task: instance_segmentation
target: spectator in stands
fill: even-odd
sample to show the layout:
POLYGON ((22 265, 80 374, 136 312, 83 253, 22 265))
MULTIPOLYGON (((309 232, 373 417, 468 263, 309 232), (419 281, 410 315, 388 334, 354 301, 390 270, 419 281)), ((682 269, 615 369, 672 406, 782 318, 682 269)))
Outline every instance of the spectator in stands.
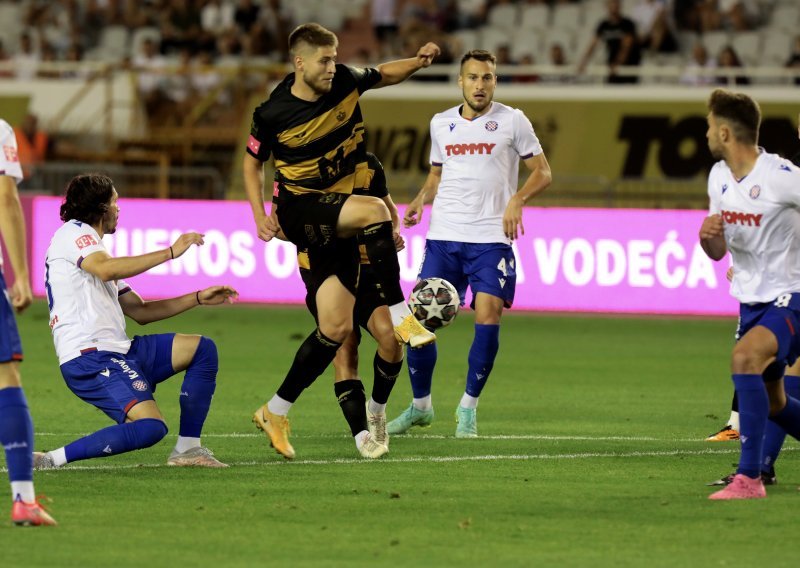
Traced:
MULTIPOLYGON (((0 63, 11 61, 11 55, 7 52, 3 43, 2 38, 0 38, 0 63)), ((13 77, 14 75, 13 71, 8 70, 0 69, 0 78, 6 78, 13 77)))
POLYGON ((608 0, 608 16, 597 25, 595 36, 590 43, 578 67, 578 72, 582 74, 595 49, 601 41, 605 43, 607 54, 607 63, 609 67, 609 75, 607 81, 611 83, 638 83, 638 76, 618 75, 618 66, 638 66, 640 62, 640 50, 634 22, 622 14, 620 0, 608 0))
POLYGON ((201 29, 200 12, 187 0, 173 0, 163 9, 160 15, 161 21, 161 54, 169 54, 185 49, 195 49, 201 29))
POLYGON ((252 25, 246 37, 247 51, 248 55, 255 56, 262 56, 277 55, 277 41, 271 34, 262 20, 258 18, 252 25))
MULTIPOLYGON (((800 71, 800 36, 796 36, 794 42, 792 51, 788 60, 785 65, 788 68, 794 69, 800 71)), ((794 77, 794 82, 796 85, 800 85, 800 76, 794 77)))
POLYGON ((47 42, 42 42, 40 52, 40 59, 36 75, 39 78, 51 79, 60 77, 60 73, 51 66, 57 61, 57 55, 52 45, 47 42))
POLYGON ((728 71, 718 76, 718 84, 727 85, 749 85, 751 82, 748 76, 741 74, 736 74, 730 71, 731 69, 744 67, 737 53, 732 46, 729 45, 722 48, 718 57, 718 67, 720 71, 728 71))
POLYGON ((549 59, 548 64, 554 67, 563 68, 564 73, 549 73, 541 78, 542 82, 553 83, 566 83, 573 82, 575 78, 574 74, 570 73, 568 66, 569 65, 564 48, 560 43, 557 42, 550 45, 549 52, 549 59))
MULTIPOLYGON (((470 29, 478 27, 482 25, 487 21, 488 11, 488 4, 487 0, 460 0, 458 3, 458 20, 460 28, 470 29)), ((465 46, 466 50, 474 49, 475 46, 465 46)))
POLYGON ((159 55, 154 39, 147 37, 141 44, 141 52, 132 58, 132 68, 137 74, 137 91, 145 107, 146 113, 150 121, 154 123, 158 121, 165 103, 165 98, 161 87, 165 83, 166 77, 164 71, 167 64, 163 56, 159 55))
POLYGON ((236 7, 230 0, 208 0, 201 10, 201 25, 202 29, 217 36, 222 33, 231 29, 235 26, 234 16, 236 7))
MULTIPOLYGON (((537 74, 533 73, 521 73, 513 75, 512 79, 514 83, 534 83, 540 81, 541 77, 537 74)), ((536 64, 535 59, 533 55, 529 53, 524 53, 519 59, 517 63, 520 66, 531 66, 536 64)))
POLYGON ((398 26, 399 7, 396 0, 372 0, 371 5, 370 18, 374 35, 379 44, 379 52, 375 59, 382 60, 394 56, 398 51, 398 36, 399 24, 398 26))
POLYGON ((15 68, 15 74, 17 78, 26 80, 35 78, 40 60, 40 54, 34 47, 32 36, 27 30, 20 35, 19 46, 19 50, 14 54, 12 58, 15 68))
POLYGON ((710 31, 723 29, 735 31, 745 31, 751 29, 757 23, 758 5, 752 0, 706 0, 700 4, 701 31, 710 31))
MULTIPOLYGON (((65 55, 65 61, 78 65, 83 60, 83 49, 79 43, 73 42, 69 46, 65 55)), ((66 70, 61 73, 61 78, 86 78, 91 74, 84 69, 74 68, 72 69, 66 70)))
POLYGON ((718 81, 716 76, 707 72, 717 68, 717 61, 713 58, 709 57, 707 49, 702 42, 699 41, 693 46, 691 59, 684 70, 684 72, 680 79, 681 84, 698 86, 714 84, 718 81))
POLYGON ((637 31, 637 37, 641 48, 656 53, 675 53, 678 49, 677 41, 668 21, 667 12, 664 0, 641 0, 632 8, 631 17, 635 24, 637 31))
MULTIPOLYGON (((506 67, 516 65, 516 62, 512 59, 511 54, 510 46, 506 44, 497 47, 495 54, 496 59, 495 62, 497 67, 505 66, 506 67)), ((509 83, 515 80, 515 76, 505 73, 505 75, 502 69, 497 75, 497 83, 509 83)))
POLYGON ((255 4, 252 0, 240 0, 235 10, 234 17, 236 24, 242 32, 246 34, 249 33, 252 26, 259 18, 260 6, 255 4))
POLYGON ((37 167, 45 162, 48 157, 51 146, 50 138, 47 133, 39 128, 37 116, 29 112, 19 126, 14 127, 14 131, 17 142, 17 151, 27 188, 37 188, 41 185, 37 171, 37 167))

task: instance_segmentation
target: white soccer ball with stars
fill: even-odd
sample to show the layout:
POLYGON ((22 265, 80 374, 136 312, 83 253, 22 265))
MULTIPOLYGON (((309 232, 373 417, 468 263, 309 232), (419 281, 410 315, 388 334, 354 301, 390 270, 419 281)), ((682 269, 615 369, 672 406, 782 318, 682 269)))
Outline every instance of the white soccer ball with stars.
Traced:
POLYGON ((454 320, 459 310, 460 300, 458 293, 451 283, 441 278, 434 277, 419 280, 414 287, 409 300, 409 307, 417 319, 429 330, 435 330, 450 325, 454 320))

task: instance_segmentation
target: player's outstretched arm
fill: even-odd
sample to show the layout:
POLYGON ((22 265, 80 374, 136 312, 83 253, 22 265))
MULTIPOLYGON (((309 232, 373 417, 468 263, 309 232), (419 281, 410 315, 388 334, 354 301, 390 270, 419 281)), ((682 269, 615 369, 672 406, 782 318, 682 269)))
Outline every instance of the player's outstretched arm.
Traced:
POLYGON ((700 244, 706 254, 712 259, 716 261, 721 260, 727 252, 727 246, 724 237, 724 225, 721 215, 717 214, 713 214, 708 216, 704 219, 699 232, 700 244))
POLYGON ((420 69, 430 66, 436 56, 442 52, 436 44, 429 42, 420 48, 414 58, 410 58, 388 62, 378 65, 377 69, 381 73, 382 79, 378 82, 374 88, 379 88, 394 85, 403 82, 414 73, 420 69))
POLYGON ((80 268, 96 276, 105 282, 127 278, 140 274, 171 259, 180 257, 192 245, 202 245, 204 235, 192 232, 181 235, 169 248, 137 256, 114 258, 104 251, 97 251, 87 256, 80 264, 80 268))
POLYGON ((508 203, 503 218, 504 234, 513 240, 520 235, 524 235, 524 226, 522 222, 522 208, 528 200, 544 191, 552 183, 552 173, 544 152, 524 160, 525 165, 531 172, 523 185, 508 203))
POLYGON ((442 171, 442 166, 431 166, 425 182, 416 197, 409 203, 404 216, 403 223, 407 229, 421 222, 425 204, 432 203, 435 197, 438 192, 438 188, 441 181, 442 171))
POLYGON ((218 305, 226 302, 232 304, 238 296, 238 292, 230 286, 219 285, 209 287, 205 289, 168 299, 151 301, 145 301, 134 291, 125 292, 119 299, 123 313, 141 325, 163 320, 171 317, 201 305, 218 305))
POLYGON ((279 229, 276 220, 266 214, 265 208, 263 163, 246 152, 243 159, 243 174, 245 190, 251 207, 259 238, 266 242, 275 237, 279 229))
POLYGON ((29 306, 32 301, 32 297, 26 251, 24 218, 19 198, 15 178, 5 175, 0 175, 0 232, 7 249, 15 280, 10 289, 11 303, 19 313, 29 306))

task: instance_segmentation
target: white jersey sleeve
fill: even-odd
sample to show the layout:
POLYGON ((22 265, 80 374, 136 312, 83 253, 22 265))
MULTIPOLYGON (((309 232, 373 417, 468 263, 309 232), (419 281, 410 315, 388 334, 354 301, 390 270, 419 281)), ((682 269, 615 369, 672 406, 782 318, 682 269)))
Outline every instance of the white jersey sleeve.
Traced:
POLYGON ((525 115, 520 109, 514 109, 514 134, 513 143, 514 147, 521 159, 525 160, 533 156, 540 155, 543 151, 540 142, 534 131, 531 121, 525 115))
POLYGON ((720 201, 723 194, 727 189, 727 186, 720 180, 723 176, 721 162, 719 162, 713 166, 709 174, 707 190, 709 199, 709 215, 719 214, 721 210, 720 205, 720 201))
POLYGON ((429 126, 431 142, 430 159, 430 165, 439 167, 443 165, 444 159, 441 148, 439 145, 437 138, 436 129, 434 126, 434 119, 432 119, 429 126))
POLYGON ((793 163, 789 160, 781 158, 777 160, 777 167, 772 174, 771 184, 777 200, 789 206, 800 208, 800 169, 793 163))
POLYGON ((18 147, 15 135, 11 126, 5 121, 0 118, 0 174, 14 178, 17 184, 24 180, 18 153, 18 147))

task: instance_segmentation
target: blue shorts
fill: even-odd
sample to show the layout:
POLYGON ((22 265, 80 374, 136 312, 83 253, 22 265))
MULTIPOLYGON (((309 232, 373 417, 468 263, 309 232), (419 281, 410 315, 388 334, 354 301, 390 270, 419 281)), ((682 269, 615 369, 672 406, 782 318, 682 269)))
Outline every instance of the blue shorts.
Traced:
POLYGON ((21 342, 14 314, 14 309, 10 301, 2 273, 0 273, 0 291, 3 295, 0 298, 0 363, 4 363, 12 361, 21 361, 23 357, 21 342))
POLYGON ((423 259, 418 278, 438 277, 447 280, 457 289, 463 306, 468 284, 474 296, 470 306, 474 309, 474 297, 479 291, 502 299, 506 308, 510 308, 513 303, 516 281, 516 262, 511 245, 499 243, 466 243, 453 241, 427 240, 423 259))
POLYGON ((84 354, 61 365, 62 376, 70 390, 84 401, 101 410, 117 423, 123 423, 129 411, 140 402, 151 400, 157 385, 175 374, 172 364, 172 345, 175 334, 154 334, 156 335, 135 336, 127 354, 123 354, 105 351, 96 351, 84 354))
POLYGON ((776 363, 783 366, 792 366, 800 355, 800 304, 800 293, 781 295, 774 303, 741 304, 739 322, 736 338, 739 339, 755 326, 762 326, 770 330, 777 337, 778 349, 776 356, 776 363))

